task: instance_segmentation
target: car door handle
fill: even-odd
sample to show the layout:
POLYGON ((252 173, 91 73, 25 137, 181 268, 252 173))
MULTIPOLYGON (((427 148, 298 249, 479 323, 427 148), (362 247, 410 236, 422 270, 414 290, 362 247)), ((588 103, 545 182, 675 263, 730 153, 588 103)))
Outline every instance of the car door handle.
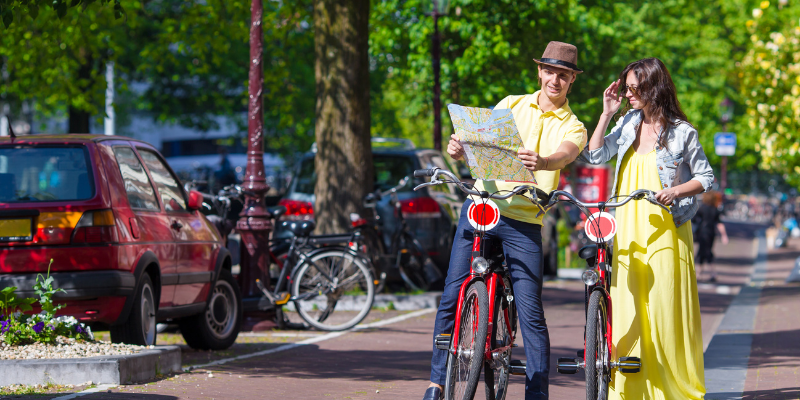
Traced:
POLYGON ((183 224, 177 220, 172 222, 171 227, 172 229, 179 230, 183 227, 183 224))

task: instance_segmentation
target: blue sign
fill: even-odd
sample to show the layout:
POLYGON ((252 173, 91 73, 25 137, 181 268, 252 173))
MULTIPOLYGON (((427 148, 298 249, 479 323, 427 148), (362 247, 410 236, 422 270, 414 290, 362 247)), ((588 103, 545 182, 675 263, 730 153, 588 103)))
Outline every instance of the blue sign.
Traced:
POLYGON ((736 144, 736 137, 735 133, 725 132, 715 133, 714 139, 715 153, 720 156, 732 156, 735 154, 736 144))

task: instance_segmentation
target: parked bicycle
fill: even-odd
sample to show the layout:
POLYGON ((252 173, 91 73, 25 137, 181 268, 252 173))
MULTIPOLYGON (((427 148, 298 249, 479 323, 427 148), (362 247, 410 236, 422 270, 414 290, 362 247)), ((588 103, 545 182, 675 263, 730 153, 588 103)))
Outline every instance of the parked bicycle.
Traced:
POLYGON ((364 207, 372 211, 372 220, 363 219, 358 213, 351 215, 356 236, 361 241, 361 251, 367 255, 377 271, 380 280, 378 292, 382 290, 389 269, 393 267, 410 290, 428 290, 431 284, 442 279, 441 273, 418 241, 411 232, 401 207, 397 192, 407 186, 411 179, 407 176, 400 180, 397 186, 383 191, 379 190, 369 194, 364 199, 364 207), (387 196, 390 196, 390 204, 394 207, 397 224, 395 229, 391 234, 390 245, 387 250, 383 239, 385 234, 381 218, 377 211, 377 203, 387 196))
MULTIPOLYGON (((256 283, 265 298, 276 311, 276 320, 279 328, 305 328, 300 324, 290 322, 283 308, 290 304, 306 324, 320 330, 335 331, 352 328, 367 316, 374 300, 376 279, 367 256, 356 251, 358 239, 354 234, 334 235, 310 235, 316 226, 313 221, 285 221, 282 225, 294 235, 287 241, 278 241, 271 244, 268 256, 270 263, 276 267, 274 277, 269 270, 261 271, 256 283), (345 311, 339 301, 344 295, 353 295, 354 301, 348 303, 345 311)), ((233 200, 244 201, 243 195, 254 195, 237 185, 225 186, 215 195, 204 194, 204 199, 216 213, 210 220, 215 223, 223 237, 227 237, 233 227, 227 216, 233 200)), ((267 207, 270 218, 276 220, 287 211, 283 206, 267 207)))

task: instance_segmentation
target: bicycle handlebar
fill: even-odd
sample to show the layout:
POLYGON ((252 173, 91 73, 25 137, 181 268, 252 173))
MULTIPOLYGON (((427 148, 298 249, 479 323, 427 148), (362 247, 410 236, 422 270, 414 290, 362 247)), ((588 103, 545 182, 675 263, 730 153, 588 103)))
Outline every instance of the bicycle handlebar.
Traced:
POLYGON ((621 201, 615 202, 606 202, 584 203, 568 192, 556 190, 548 194, 537 187, 525 185, 516 187, 506 194, 501 195, 475 191, 462 182, 452 172, 436 168, 413 171, 415 177, 431 176, 431 181, 421 184, 414 188, 415 191, 423 187, 441 184, 446 182, 437 178, 443 175, 448 178, 467 194, 479 196, 483 198, 507 199, 515 195, 522 195, 526 193, 532 193, 537 197, 529 199, 540 209, 540 214, 545 212, 554 206, 560 201, 562 196, 580 208, 588 216, 588 208, 600 208, 604 209, 620 207, 632 200, 644 199, 660 207, 671 214, 671 209, 655 200, 655 192, 645 189, 636 190, 621 201))
POLYGON ((526 193, 530 193, 536 197, 538 201, 546 202, 550 200, 550 195, 538 188, 528 185, 522 185, 516 187, 506 194, 491 194, 487 192, 474 190, 473 188, 465 183, 460 181, 452 172, 435 167, 430 169, 414 170, 414 177, 421 177, 428 176, 432 177, 431 181, 421 184, 414 188, 415 191, 423 187, 446 183, 438 178, 443 175, 448 178, 455 184, 464 192, 470 195, 480 196, 482 198, 489 198, 502 200, 507 199, 515 195, 522 195, 526 193))

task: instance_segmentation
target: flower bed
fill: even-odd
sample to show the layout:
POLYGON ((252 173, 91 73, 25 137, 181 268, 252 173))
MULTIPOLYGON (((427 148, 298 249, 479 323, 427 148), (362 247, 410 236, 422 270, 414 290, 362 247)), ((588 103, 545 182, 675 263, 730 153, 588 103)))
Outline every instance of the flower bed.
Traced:
POLYGON ((41 343, 55 345, 59 344, 58 338, 72 339, 76 341, 83 341, 94 342, 94 337, 90 328, 71 316, 65 316, 55 317, 56 312, 64 305, 55 305, 51 297, 58 292, 66 292, 62 289, 53 288, 53 278, 49 276, 50 265, 46 276, 38 274, 34 288, 35 292, 39 295, 39 299, 29 298, 20 298, 15 294, 17 287, 6 287, 0 291, 0 343, 3 347, 41 343), (37 301, 40 305, 42 312, 32 315, 22 313, 31 310, 37 301))

